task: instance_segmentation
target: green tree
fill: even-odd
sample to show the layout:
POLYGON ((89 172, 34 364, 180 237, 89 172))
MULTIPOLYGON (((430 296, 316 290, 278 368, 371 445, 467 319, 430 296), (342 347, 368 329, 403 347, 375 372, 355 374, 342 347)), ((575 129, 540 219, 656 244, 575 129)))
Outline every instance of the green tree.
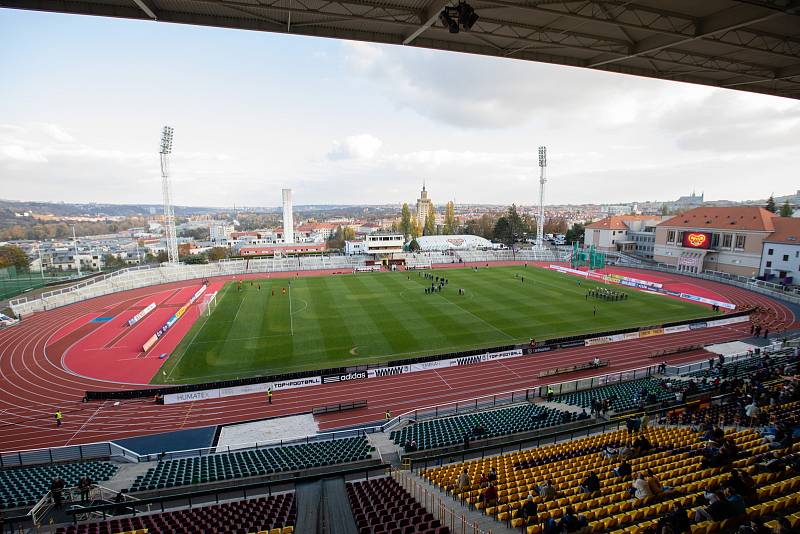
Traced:
POLYGON ((208 240, 210 237, 209 228, 193 228, 191 229, 187 229, 181 230, 179 235, 183 237, 188 237, 192 238, 196 240, 208 240))
POLYGON ((509 246, 521 240, 526 232, 524 222, 519 214, 515 204, 513 204, 508 208, 506 217, 509 228, 509 236, 510 241, 509 246))
POLYGON ((411 227, 410 236, 415 239, 422 235, 422 228, 417 218, 415 216, 411 221, 411 227))
POLYGON ((123 259, 120 258, 112 254, 107 254, 103 259, 104 266, 108 269, 118 269, 122 268, 127 267, 127 262, 123 259))
POLYGON ((164 263, 169 261, 168 254, 166 251, 161 251, 157 253, 156 258, 157 262, 160 263, 164 263))
POLYGON ((660 215, 663 216, 667 216, 669 215, 669 211, 667 206, 666 204, 662 204, 660 211, 660 215))
POLYGON ((203 254, 193 254, 179 259, 182 263, 190 265, 205 264, 209 263, 207 257, 203 254))
POLYGON ((403 234, 406 240, 412 233, 412 222, 411 213, 408 204, 404 203, 402 207, 401 213, 400 230, 403 234))
POLYGON ((28 257, 21 248, 14 245, 6 245, 1 247, 0 248, 0 268, 14 266, 18 272, 27 271, 29 270, 30 261, 28 257))
POLYGON ((787 199, 782 205, 780 209, 780 216, 783 217, 791 217, 793 212, 792 208, 789 203, 787 199))
POLYGON ((764 208, 773 213, 776 213, 777 211, 773 195, 770 195, 764 208))
POLYGON ((426 214, 424 227, 423 231, 426 236, 432 235, 436 235, 436 216, 434 208, 430 203, 428 213, 426 214))
POLYGON ((576 223, 569 229, 568 229, 565 235, 565 239, 567 243, 571 243, 577 241, 583 244, 585 233, 585 224, 576 223))
POLYGON ((454 211, 454 203, 451 201, 449 201, 446 206, 445 212, 444 227, 443 233, 447 235, 451 235, 456 233, 457 228, 454 211))
POLYGON ((514 242, 512 225, 506 216, 501 216, 496 222, 493 231, 494 239, 506 245, 511 246, 514 242))
POLYGON ((409 243, 408 246, 408 250, 412 252, 416 252, 420 250, 420 246, 416 239, 412 239, 409 243))
POLYGON ((226 247, 214 247, 208 251, 207 256, 210 261, 218 261, 222 259, 225 259, 229 257, 229 249, 226 247))

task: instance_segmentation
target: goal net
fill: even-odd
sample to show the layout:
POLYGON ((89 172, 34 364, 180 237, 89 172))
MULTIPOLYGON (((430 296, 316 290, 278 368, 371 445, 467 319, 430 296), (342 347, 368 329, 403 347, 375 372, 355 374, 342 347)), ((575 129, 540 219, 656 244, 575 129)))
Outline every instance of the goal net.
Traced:
POLYGON ((203 295, 198 305, 199 315, 202 316, 203 314, 210 315, 216 307, 216 298, 217 292, 203 295))

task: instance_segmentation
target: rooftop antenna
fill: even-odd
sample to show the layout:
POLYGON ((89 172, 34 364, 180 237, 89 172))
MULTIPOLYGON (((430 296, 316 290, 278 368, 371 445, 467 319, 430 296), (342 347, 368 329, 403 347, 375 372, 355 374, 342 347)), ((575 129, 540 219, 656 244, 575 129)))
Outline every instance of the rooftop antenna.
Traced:
POLYGON ((173 208, 171 202, 171 188, 169 178, 169 157, 171 153, 174 129, 168 126, 164 126, 162 132, 160 150, 160 159, 161 167, 165 233, 168 263, 173 264, 178 264, 178 255, 177 240, 173 208))
POLYGON ((537 220, 537 229, 536 246, 539 248, 543 247, 544 211, 543 202, 544 204, 544 189, 546 181, 546 147, 541 145, 538 149, 540 173, 539 204, 539 208, 537 220))

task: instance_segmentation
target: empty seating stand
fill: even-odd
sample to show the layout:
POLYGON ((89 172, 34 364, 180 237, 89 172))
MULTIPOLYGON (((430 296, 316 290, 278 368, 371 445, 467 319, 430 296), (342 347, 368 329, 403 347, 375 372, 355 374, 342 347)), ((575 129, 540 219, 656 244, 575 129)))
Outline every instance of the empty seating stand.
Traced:
POLYGON ((365 460, 371 457, 371 447, 365 436, 331 440, 297 445, 214 454, 206 456, 161 461, 135 480, 129 491, 149 491, 186 485, 206 483, 250 477, 365 460))
POLYGON ((615 398, 611 405, 611 410, 618 412, 629 410, 636 407, 635 398, 644 387, 650 393, 654 393, 658 402, 675 399, 675 394, 662 388, 659 381, 647 378, 599 387, 588 390, 565 394, 558 396, 554 401, 586 408, 590 408, 592 399, 603 400, 609 398, 615 398))
POLYGON ((359 534, 449 534, 449 528, 442 525, 416 501, 392 478, 387 477, 346 484, 348 497, 359 534))
POLYGON ((68 526, 57 529, 55 534, 115 534, 128 532, 154 534, 193 534, 202 532, 209 533, 240 534, 291 534, 295 527, 297 510, 293 493, 286 493, 242 501, 226 503, 196 508, 112 520, 108 521, 68 526))
POLYGON ((555 410, 539 405, 525 404, 517 406, 466 415, 448 417, 419 422, 392 432, 389 436, 395 444, 402 445, 411 440, 417 441, 417 449, 424 450, 455 445, 463 442, 465 434, 470 434, 470 440, 479 438, 472 435, 474 429, 479 422, 487 432, 479 437, 483 439, 542 429, 575 420, 577 414, 555 410))
POLYGON ((0 508, 30 507, 40 500, 49 490, 53 477, 60 477, 65 483, 66 487, 76 486, 81 477, 88 476, 95 482, 103 482, 112 477, 117 471, 117 466, 107 462, 93 462, 54 464, 31 467, 6 469, 0 470, 0 508))

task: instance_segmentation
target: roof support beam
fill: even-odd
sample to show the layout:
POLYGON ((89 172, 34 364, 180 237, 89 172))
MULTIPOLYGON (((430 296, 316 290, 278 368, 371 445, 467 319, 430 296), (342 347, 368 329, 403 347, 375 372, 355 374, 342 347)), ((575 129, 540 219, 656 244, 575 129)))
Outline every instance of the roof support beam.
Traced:
POLYGON ((158 18, 154 11, 146 4, 144 0, 133 0, 135 4, 153 20, 158 20, 158 18))
POLYGON ((665 49, 670 48, 708 37, 718 33, 730 31, 749 26, 782 15, 780 12, 761 13, 755 16, 752 12, 746 13, 734 8, 707 17, 697 23, 695 36, 687 37, 676 40, 664 35, 655 35, 639 42, 634 48, 634 52, 626 56, 599 61, 587 65, 591 67, 598 67, 610 63, 618 62, 645 55, 665 49))
POLYGON ((435 24, 438 19, 439 14, 445 7, 451 3, 451 0, 432 0, 431 4, 420 14, 420 20, 424 21, 421 26, 409 34, 403 41, 403 45, 409 45, 418 37, 428 29, 435 24))

